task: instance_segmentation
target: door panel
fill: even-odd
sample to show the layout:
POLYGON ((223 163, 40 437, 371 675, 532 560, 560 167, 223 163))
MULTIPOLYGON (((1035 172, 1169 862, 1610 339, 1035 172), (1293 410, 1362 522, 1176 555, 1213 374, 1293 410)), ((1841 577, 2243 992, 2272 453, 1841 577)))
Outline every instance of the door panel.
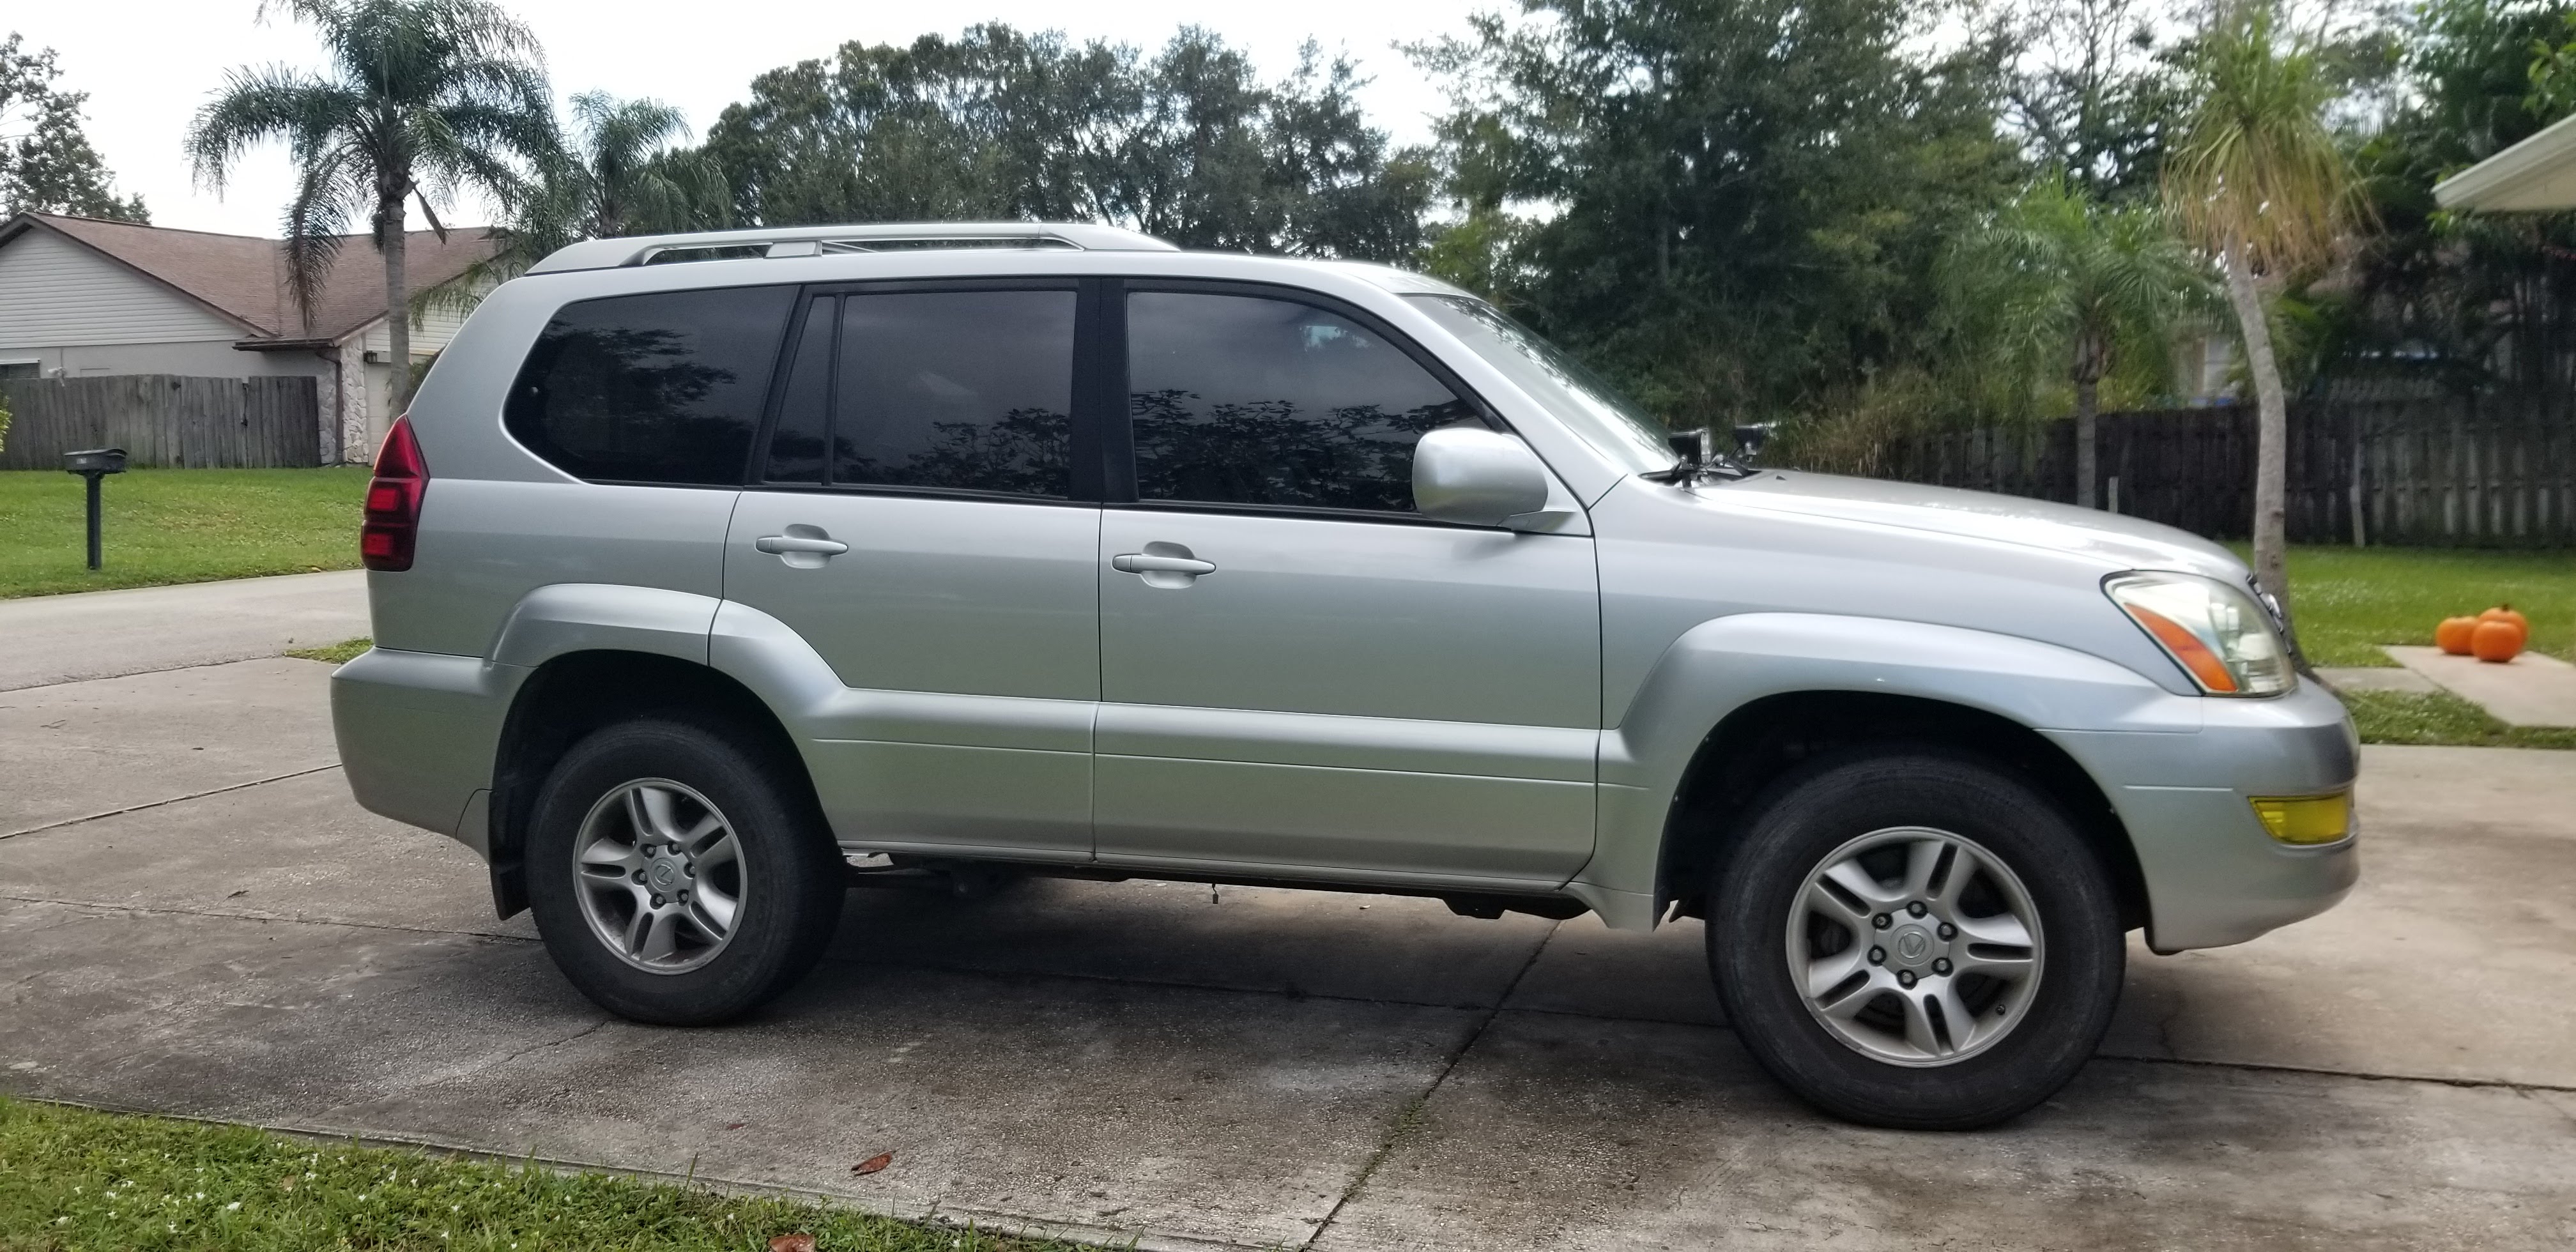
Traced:
POLYGON ((1569 782, 1102 754, 1097 771, 1102 859, 1228 869, 1255 876, 1297 877, 1323 869, 1501 886, 1516 883, 1558 885, 1579 868, 1592 849, 1593 791, 1590 781, 1569 782))
POLYGON ((964 289, 857 290, 813 295, 800 313, 761 472, 770 489, 745 492, 731 520, 725 593, 809 643, 826 669, 790 684, 816 694, 797 716, 824 806, 843 842, 882 848, 1087 859, 1090 853, 1091 722, 1098 694, 1097 505, 1073 502, 1073 393, 1080 296, 1069 284, 964 289))
POLYGON ((1589 538, 1309 517, 1112 508, 1104 514, 1099 558, 1103 702, 1098 731, 1098 834, 1100 857, 1326 867, 1399 874, 1563 881, 1590 855, 1598 696, 1597 588, 1589 538), (1119 556, 1162 554, 1214 567, 1202 573, 1117 569, 1119 556))
POLYGON ((859 494, 746 491, 733 518, 727 550, 726 597, 769 614, 814 647, 843 690, 808 709, 805 730, 827 812, 844 842, 887 847, 952 846, 1087 855, 1090 849, 1089 710, 1099 691, 1096 586, 1092 573, 1100 512, 1092 507, 859 494), (759 539, 795 534, 849 545, 837 554, 760 551, 759 539))

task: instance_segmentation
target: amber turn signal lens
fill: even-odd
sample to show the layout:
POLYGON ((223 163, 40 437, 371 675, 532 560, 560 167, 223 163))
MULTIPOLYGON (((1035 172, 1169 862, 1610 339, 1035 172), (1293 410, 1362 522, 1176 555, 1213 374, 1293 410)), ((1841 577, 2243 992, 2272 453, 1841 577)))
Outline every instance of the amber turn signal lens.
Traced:
POLYGON ((2338 842, 2351 834, 2352 822, 2351 796, 2348 791, 2333 794, 2303 797, 2256 797, 2249 800, 2256 814, 2272 837, 2282 843, 2296 845, 2320 845, 2338 842))

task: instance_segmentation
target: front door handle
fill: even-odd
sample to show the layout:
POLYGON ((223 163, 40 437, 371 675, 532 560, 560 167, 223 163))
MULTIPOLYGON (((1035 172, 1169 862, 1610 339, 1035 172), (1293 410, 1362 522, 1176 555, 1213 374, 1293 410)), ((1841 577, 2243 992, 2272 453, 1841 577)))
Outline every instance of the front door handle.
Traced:
POLYGON ((1218 568, 1214 563, 1196 558, 1194 553, 1184 545, 1159 541, 1145 544, 1142 552, 1116 554, 1111 561, 1112 568, 1120 572, 1139 575, 1146 586, 1157 589, 1174 590, 1193 586, 1198 577, 1213 573, 1218 568))
POLYGON ((1130 553, 1113 556, 1112 568, 1124 573, 1142 574, 1160 572, 1185 574, 1193 577, 1213 573, 1217 568, 1214 563, 1193 558, 1152 553, 1130 553))
POLYGON ((848 544, 826 538, 790 534, 763 536, 754 540, 757 551, 773 554, 818 554, 824 556, 838 555, 848 551, 848 544))

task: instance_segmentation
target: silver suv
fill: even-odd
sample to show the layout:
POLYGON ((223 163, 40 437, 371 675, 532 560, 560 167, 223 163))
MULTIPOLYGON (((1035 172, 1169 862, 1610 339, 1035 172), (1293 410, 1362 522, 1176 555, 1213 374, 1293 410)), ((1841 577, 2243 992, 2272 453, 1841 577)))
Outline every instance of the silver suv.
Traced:
POLYGON ((1469 293, 1391 267, 1200 253, 1095 225, 818 227, 575 244, 492 293, 448 347, 380 453, 364 533, 376 647, 337 672, 332 699, 347 779, 367 809, 451 835, 486 858, 499 913, 528 909, 571 983, 610 1011, 650 1023, 715 1023, 750 1011, 811 968, 856 873, 1142 877, 1437 896, 1468 917, 1593 914, 1616 930, 1699 916, 1728 1022, 1777 1079, 1833 1114, 1888 1126, 1956 1129, 2013 1116, 2068 1082, 2107 1029, 2133 928, 2159 953, 2237 943, 2330 906, 2355 882, 2354 733, 2238 560, 2191 535, 2095 511, 1697 458, 1563 353, 1469 293))

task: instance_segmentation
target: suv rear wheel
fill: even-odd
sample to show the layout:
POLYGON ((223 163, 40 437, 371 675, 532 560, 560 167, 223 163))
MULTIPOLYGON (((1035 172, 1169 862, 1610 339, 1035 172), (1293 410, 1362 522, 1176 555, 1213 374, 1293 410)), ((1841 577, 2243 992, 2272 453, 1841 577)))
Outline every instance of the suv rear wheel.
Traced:
POLYGON ((785 990, 814 965, 838 918, 844 878, 832 841, 797 796, 780 764, 738 745, 745 738, 685 720, 653 719, 614 724, 582 739, 558 763, 539 793, 525 851, 531 907, 549 953, 576 987, 605 1009, 633 1020, 672 1025, 712 1024, 738 1017, 785 990))
POLYGON ((1911 1129, 1966 1129, 2010 1118, 2054 1094, 2083 1066, 2106 1030, 2121 987, 2126 949, 2111 881, 2072 821, 2048 798, 2014 774, 1980 761, 1931 750, 1824 757, 1770 789, 1713 885, 1707 932, 1711 964, 1729 1021, 1765 1070, 1802 1097, 1837 1116, 1870 1124, 1911 1129))

